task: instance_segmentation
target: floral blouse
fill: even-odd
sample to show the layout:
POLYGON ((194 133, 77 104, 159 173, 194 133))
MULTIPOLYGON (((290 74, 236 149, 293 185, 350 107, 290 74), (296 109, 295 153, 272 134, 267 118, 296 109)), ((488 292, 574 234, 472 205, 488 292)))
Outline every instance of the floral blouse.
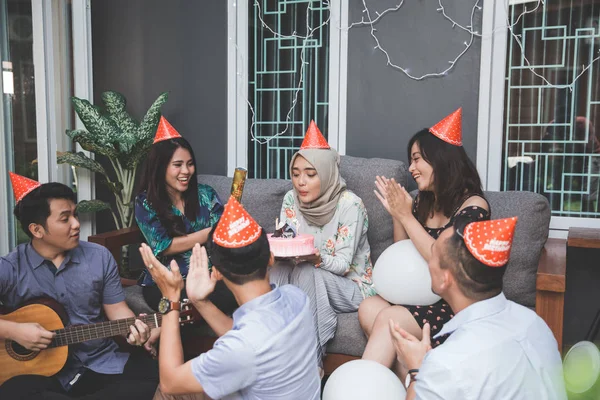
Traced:
MULTIPOLYGON (((153 250, 154 255, 165 265, 168 267, 173 258, 178 264, 183 278, 187 275, 190 257, 192 253, 191 249, 185 252, 170 256, 161 256, 162 252, 170 246, 174 238, 169 235, 167 230, 160 222, 156 212, 149 203, 146 196, 146 191, 136 196, 135 203, 135 215, 136 221, 147 243, 153 250)), ((202 184, 198 184, 199 211, 195 219, 191 220, 181 213, 176 207, 172 206, 172 212, 183 219, 186 234, 190 234, 211 227, 218 222, 222 214, 224 207, 216 192, 212 187, 202 184)), ((155 284, 148 272, 144 271, 138 281, 139 284, 143 286, 155 284)))
POLYGON ((346 189, 340 197, 333 218, 323 227, 311 225, 307 222, 297 208, 295 195, 292 189, 284 197, 280 215, 280 220, 294 225, 299 233, 314 235, 315 246, 319 249, 322 259, 321 268, 337 275, 344 276, 356 282, 365 298, 376 294, 372 282, 372 266, 370 258, 370 248, 367 237, 368 223, 367 211, 362 200, 352 192, 346 189))

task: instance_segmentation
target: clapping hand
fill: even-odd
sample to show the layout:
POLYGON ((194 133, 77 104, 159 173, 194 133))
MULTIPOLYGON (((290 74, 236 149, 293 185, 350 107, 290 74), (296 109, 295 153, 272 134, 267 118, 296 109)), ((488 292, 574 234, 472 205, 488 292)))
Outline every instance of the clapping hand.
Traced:
POLYGON ((412 213, 412 205, 413 199, 403 186, 397 183, 394 178, 389 179, 384 176, 377 176, 375 181, 376 189, 374 192, 376 196, 380 201, 384 207, 395 220, 401 221, 412 213))
POLYGON ((160 290, 163 296, 172 301, 179 301, 184 284, 183 278, 176 261, 172 260, 170 265, 171 269, 170 270, 157 260, 153 253, 151 248, 144 243, 143 242, 139 250, 144 263, 147 269, 160 290))
POLYGON ((206 249, 197 244, 193 248, 192 255, 190 258, 190 262, 186 285, 186 292, 189 299, 193 303, 206 300, 209 295, 213 292, 217 281, 217 277, 213 270, 212 274, 208 268, 208 259, 206 249))
POLYGON ((426 353, 432 349, 430 341, 430 327, 429 323, 426 323, 423 328, 421 341, 418 339, 403 329, 402 329, 390 319, 389 323, 389 327, 398 360, 402 366, 408 370, 415 369, 419 369, 421 365, 426 353))

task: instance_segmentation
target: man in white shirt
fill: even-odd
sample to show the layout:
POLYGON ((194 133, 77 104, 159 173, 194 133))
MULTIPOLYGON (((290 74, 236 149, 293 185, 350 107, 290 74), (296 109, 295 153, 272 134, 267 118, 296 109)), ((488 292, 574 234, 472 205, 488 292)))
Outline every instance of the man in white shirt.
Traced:
POLYGON ((525 400, 566 399, 561 360, 556 340, 545 322, 529 309, 506 299, 502 291, 502 280, 509 258, 516 218, 476 222, 458 218, 453 226, 444 231, 432 246, 432 257, 429 263, 433 291, 440 295, 452 307, 455 315, 436 336, 450 335, 443 345, 431 351, 429 327, 426 323, 421 342, 390 321, 390 328, 398 359, 409 372, 406 379, 407 399, 466 399, 521 399, 525 400))
POLYGON ((186 285, 187 295, 202 316, 219 337, 210 351, 184 363, 179 328, 177 306, 184 283, 176 263, 172 262, 170 271, 156 260, 148 246, 143 245, 140 250, 145 264, 164 296, 158 311, 164 312, 159 353, 160 391, 164 394, 197 393, 196 398, 203 398, 205 394, 214 399, 283 400, 318 400, 320 396, 320 382, 317 363, 316 336, 308 297, 298 288, 288 285, 272 288, 267 275, 267 266, 273 261, 266 233, 232 196, 227 204, 219 222, 209 235, 207 245, 213 267, 209 273, 206 249, 196 244, 193 250, 186 285), (214 289, 217 280, 223 280, 240 305, 230 319, 206 298, 214 289))

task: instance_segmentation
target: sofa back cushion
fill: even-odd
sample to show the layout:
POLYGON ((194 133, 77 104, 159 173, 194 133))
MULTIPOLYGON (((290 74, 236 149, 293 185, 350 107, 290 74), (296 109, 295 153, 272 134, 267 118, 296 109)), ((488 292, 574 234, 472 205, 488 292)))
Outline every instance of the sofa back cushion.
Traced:
MULTIPOLYGON (((377 158, 370 159, 347 156, 342 156, 340 169, 349 189, 361 197, 366 207, 369 218, 369 227, 368 234, 373 264, 379 256, 393 241, 393 235, 391 218, 375 196, 373 192, 374 188, 375 176, 383 175, 389 178, 395 178, 401 185, 406 185, 407 177, 407 170, 405 164, 400 161, 377 158)), ((272 232, 275 228, 275 220, 279 215, 284 194, 292 188, 291 181, 278 179, 247 179, 243 191, 242 202, 244 206, 258 223, 268 232, 272 232)), ((216 190, 222 201, 226 202, 230 194, 232 178, 223 176, 211 175, 199 175, 198 179, 200 183, 208 184, 216 190)))
POLYGON ((536 283, 536 276, 540 255, 548 237, 551 214, 548 201, 544 196, 531 192, 510 191, 504 192, 491 192, 484 192, 491 206, 491 219, 500 219, 514 216, 518 217, 509 263, 503 280, 504 292, 509 299, 525 306, 535 307, 536 283))

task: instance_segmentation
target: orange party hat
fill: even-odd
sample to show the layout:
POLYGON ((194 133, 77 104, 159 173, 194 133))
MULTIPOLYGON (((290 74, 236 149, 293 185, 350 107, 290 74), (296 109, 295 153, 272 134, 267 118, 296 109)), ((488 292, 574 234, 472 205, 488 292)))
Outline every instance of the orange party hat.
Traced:
POLYGON ((327 141, 322 134, 314 121, 315 120, 311 120, 304 139, 300 148, 301 150, 310 149, 331 149, 327 141))
POLYGON ((464 240, 467 247, 471 254, 478 260, 484 264, 491 267, 500 267, 506 265, 508 262, 514 234, 517 217, 513 217, 499 220, 495 220, 472 222, 466 226, 463 235, 464 240))
POLYGON ((429 129, 430 132, 442 140, 450 144, 457 146, 462 146, 462 106, 429 129))
POLYGON ((176 138, 180 138, 181 136, 173 126, 162 116, 161 116, 155 136, 153 144, 162 141, 176 138))
POLYGON ((232 196, 227 203, 213 235, 213 241, 221 247, 230 248, 238 248, 246 246, 257 240, 261 236, 262 229, 237 200, 232 196))
POLYGON ((19 175, 12 172, 9 172, 10 177, 12 184, 14 194, 17 204, 28 194, 35 189, 41 186, 39 182, 19 175))

